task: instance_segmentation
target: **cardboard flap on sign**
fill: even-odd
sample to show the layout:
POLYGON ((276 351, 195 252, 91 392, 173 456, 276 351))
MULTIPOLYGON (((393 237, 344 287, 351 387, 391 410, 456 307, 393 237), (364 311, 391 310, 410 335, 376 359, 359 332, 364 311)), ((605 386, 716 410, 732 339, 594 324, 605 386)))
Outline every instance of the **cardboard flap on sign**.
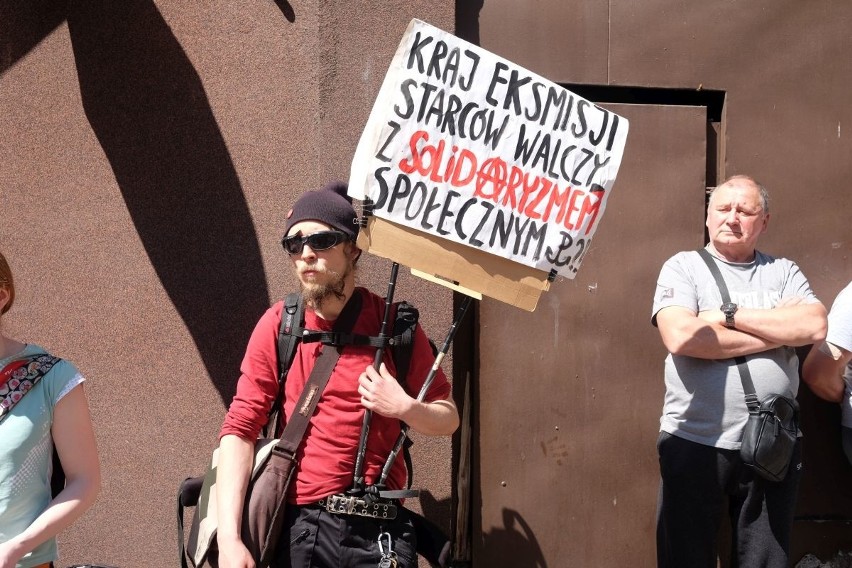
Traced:
POLYGON ((362 250, 394 261, 431 276, 438 282, 446 281, 455 289, 465 288, 531 312, 535 310, 541 293, 549 289, 548 273, 500 257, 490 253, 406 227, 378 217, 369 217, 367 227, 360 232, 357 243, 362 250))

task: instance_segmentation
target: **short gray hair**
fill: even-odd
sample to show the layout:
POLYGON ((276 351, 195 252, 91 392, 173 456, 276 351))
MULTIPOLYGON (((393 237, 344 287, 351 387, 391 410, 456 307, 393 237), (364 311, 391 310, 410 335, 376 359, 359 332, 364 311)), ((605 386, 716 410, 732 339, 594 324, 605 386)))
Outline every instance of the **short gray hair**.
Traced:
POLYGON ((715 187, 710 191, 708 199, 711 200, 716 190, 721 187, 735 181, 744 181, 754 186, 759 192, 762 212, 765 214, 769 214, 769 195, 767 190, 764 185, 751 176, 739 174, 731 176, 728 178, 721 184, 715 187))

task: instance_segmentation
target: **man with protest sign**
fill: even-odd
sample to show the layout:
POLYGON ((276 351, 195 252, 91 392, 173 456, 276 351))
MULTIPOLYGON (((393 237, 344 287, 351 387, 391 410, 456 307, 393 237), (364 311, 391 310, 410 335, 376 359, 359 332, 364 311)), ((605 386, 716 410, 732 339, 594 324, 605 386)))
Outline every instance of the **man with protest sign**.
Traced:
POLYGON ((828 315, 829 326, 826 340, 821 344, 814 345, 803 364, 802 378, 818 396, 831 402, 840 402, 842 406, 841 430, 843 448, 848 460, 852 463, 852 385, 852 330, 852 281, 837 296, 828 315))
POLYGON ((730 555, 732 566, 786 568, 796 495, 801 474, 801 441, 796 442, 788 473, 781 482, 768 481, 743 464, 739 451, 748 412, 736 357, 745 357, 759 399, 772 392, 795 398, 798 388, 798 361, 793 347, 824 340, 827 314, 796 264, 788 259, 770 257, 754 248, 769 223, 768 195, 764 187, 749 176, 733 176, 710 193, 706 224, 710 240, 706 248, 728 288, 731 301, 723 304, 719 286, 698 251, 679 252, 663 265, 656 287, 652 318, 669 353, 665 362, 666 391, 658 447, 662 481, 659 495, 657 536, 658 566, 669 568, 717 566, 717 532, 728 501, 733 545, 730 555))
MULTIPOLYGON (((416 566, 416 543, 411 519, 398 500, 378 499, 396 508, 395 518, 331 511, 330 502, 349 499, 363 419, 366 409, 374 414, 367 438, 363 474, 373 484, 404 424, 425 435, 450 435, 460 424, 446 376, 439 370, 422 403, 409 395, 395 379, 395 365, 388 349, 378 370, 373 367, 375 348, 368 345, 346 345, 331 373, 298 452, 294 479, 289 488, 286 524, 280 538, 279 554, 272 566, 378 566, 382 558, 394 559, 393 566, 416 566)), ((350 302, 360 303, 352 333, 366 338, 380 335, 385 299, 355 285, 355 266, 361 252, 354 243, 360 226, 344 183, 336 183, 302 195, 287 216, 283 244, 300 282, 305 306, 304 329, 329 331, 350 302)), ((217 479, 219 568, 250 568, 256 565, 240 538, 240 518, 253 457, 254 442, 265 422, 278 390, 276 347, 283 306, 281 301, 268 310, 259 321, 249 341, 237 389, 220 434, 219 470, 217 479)), ((300 341, 287 375, 281 411, 288 420, 320 353, 331 346, 300 341)), ((420 390, 435 358, 422 328, 417 325, 407 382, 411 393, 420 390)), ((405 463, 397 459, 385 483, 388 490, 405 489, 407 476, 405 463)))

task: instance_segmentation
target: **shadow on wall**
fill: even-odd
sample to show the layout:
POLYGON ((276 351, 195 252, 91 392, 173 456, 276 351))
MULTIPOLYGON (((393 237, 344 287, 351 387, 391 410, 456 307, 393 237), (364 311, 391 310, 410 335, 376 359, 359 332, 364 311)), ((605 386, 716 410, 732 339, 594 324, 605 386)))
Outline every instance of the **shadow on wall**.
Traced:
MULTIPOLYGON (((226 405, 232 398, 244 347, 258 317, 268 306, 268 291, 259 247, 245 196, 197 72, 151 0, 70 0, 0 0, 0 74, 11 67, 67 18, 78 75, 84 111, 110 163, 136 229, 154 269, 196 343, 208 373, 226 405)), ((285 18, 294 22, 295 15, 287 0, 275 0, 285 18)), ((140 312, 139 323, 144 325, 145 315, 140 312)))
POLYGON ((151 0, 96 0, 69 2, 67 17, 84 110, 113 170, 129 212, 152 265, 194 339, 209 374, 226 405, 232 398, 244 347, 257 319, 268 305, 268 294, 261 256, 250 212, 233 164, 197 72, 151 0))
POLYGON ((531 528, 520 514, 516 511, 504 508, 502 514, 504 527, 492 529, 483 535, 483 544, 482 549, 486 551, 490 559, 511 559, 511 567, 516 568, 548 568, 540 546, 531 528))
POLYGON ((0 76, 9 69, 63 22, 66 16, 68 0, 0 0, 0 76))
POLYGON ((455 35, 475 45, 480 45, 479 14, 484 4, 484 0, 456 0, 455 5, 456 18, 455 19, 455 35))
POLYGON ((292 24, 295 20, 295 14, 293 9, 290 3, 286 0, 274 0, 275 3, 281 11, 285 18, 292 24))

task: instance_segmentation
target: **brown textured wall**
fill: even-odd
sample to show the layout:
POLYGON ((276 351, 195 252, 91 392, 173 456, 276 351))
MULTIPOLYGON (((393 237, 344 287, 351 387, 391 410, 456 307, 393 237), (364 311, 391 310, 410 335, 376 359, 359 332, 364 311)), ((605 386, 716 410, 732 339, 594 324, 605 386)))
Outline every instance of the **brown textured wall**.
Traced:
MULTIPOLYGON (((133 0, 80 2, 0 0, 0 248, 10 259, 18 281, 18 299, 7 323, 10 335, 41 344, 77 363, 86 376, 104 471, 104 489, 95 507, 60 539, 62 565, 93 560, 126 568, 176 565, 174 499, 179 481, 204 469, 237 375, 239 360, 252 327, 265 308, 296 285, 279 244, 283 215, 296 195, 331 178, 347 178, 352 153, 399 38, 413 16, 452 31, 454 8, 452 2, 338 2, 133 0)), ((414 450, 418 484, 431 490, 424 502, 449 526, 451 447, 447 440, 418 444, 414 450)), ((430 335, 441 338, 451 318, 451 293, 403 274, 396 294, 424 308, 422 320, 430 335)), ((390 263, 366 257, 361 264, 360 282, 384 294, 390 263)))

